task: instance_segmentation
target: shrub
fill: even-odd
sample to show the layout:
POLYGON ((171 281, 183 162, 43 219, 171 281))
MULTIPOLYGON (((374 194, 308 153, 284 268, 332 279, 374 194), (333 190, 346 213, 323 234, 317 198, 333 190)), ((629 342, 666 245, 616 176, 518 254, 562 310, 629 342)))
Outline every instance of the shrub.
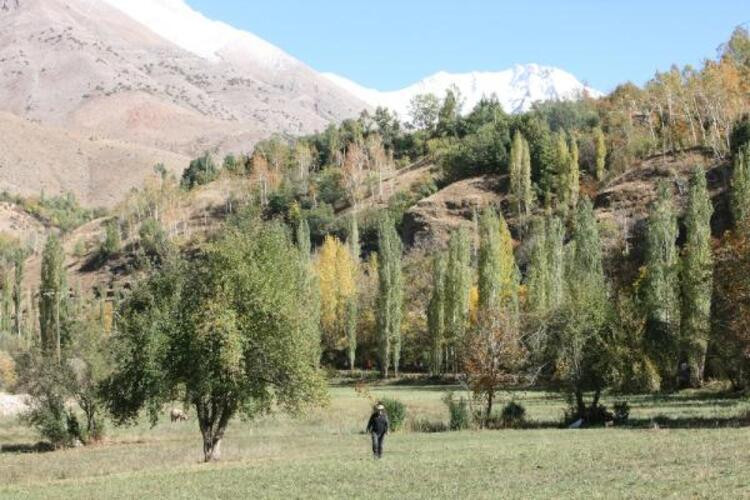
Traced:
POLYGON ((614 404, 613 407, 614 413, 613 417, 615 425, 621 425, 626 423, 629 418, 630 409, 629 404, 625 401, 621 401, 614 404))
POLYGON ((51 443, 53 447, 57 448, 68 446, 72 443, 72 439, 70 431, 75 425, 69 417, 64 405, 64 400, 62 396, 54 390, 48 387, 46 393, 36 395, 32 397, 31 408, 22 418, 29 425, 36 428, 40 435, 51 443))
POLYGON ((400 429, 406 417, 406 406, 400 401, 396 399, 387 398, 380 401, 386 409, 386 413, 390 422, 390 430, 395 432, 400 429))
POLYGON ((501 421, 504 428, 517 428, 522 427, 525 422, 526 409, 521 405, 511 400, 502 410, 501 415, 501 421))
POLYGON ((0 388, 6 391, 10 391, 16 385, 17 378, 14 361, 10 355, 4 351, 0 351, 0 388))
POLYGON ((462 396, 456 400, 453 393, 449 391, 443 399, 443 401, 446 405, 448 407, 450 419, 449 428, 454 431, 466 429, 469 427, 471 420, 468 406, 468 402, 466 398, 462 396))
POLYGON ((181 186, 188 190, 192 189, 196 186, 206 184, 215 180, 219 172, 210 154, 206 152, 201 157, 194 159, 183 173, 181 181, 181 186))
POLYGON ((413 432, 428 433, 432 433, 445 432, 449 430, 449 427, 442 421, 433 421, 426 418, 421 418, 411 422, 411 429, 413 432))

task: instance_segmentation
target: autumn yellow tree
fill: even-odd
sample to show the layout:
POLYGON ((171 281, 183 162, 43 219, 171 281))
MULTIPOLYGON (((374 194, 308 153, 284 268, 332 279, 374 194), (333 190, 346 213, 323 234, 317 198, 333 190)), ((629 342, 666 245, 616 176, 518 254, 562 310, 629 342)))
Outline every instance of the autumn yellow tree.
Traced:
POLYGON ((323 345, 328 349, 338 350, 343 349, 346 345, 347 308, 356 293, 356 266, 349 247, 333 236, 327 235, 316 259, 316 268, 320 290, 321 326, 323 333, 323 345))

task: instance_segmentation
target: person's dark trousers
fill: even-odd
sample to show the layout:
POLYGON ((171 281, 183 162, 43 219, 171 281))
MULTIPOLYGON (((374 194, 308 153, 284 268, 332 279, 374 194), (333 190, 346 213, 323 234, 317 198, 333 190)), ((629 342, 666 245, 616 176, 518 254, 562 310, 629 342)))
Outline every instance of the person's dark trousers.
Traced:
POLYGON ((372 444, 373 454, 376 458, 381 458, 383 451, 383 445, 385 434, 379 434, 375 432, 371 433, 372 440, 372 444))

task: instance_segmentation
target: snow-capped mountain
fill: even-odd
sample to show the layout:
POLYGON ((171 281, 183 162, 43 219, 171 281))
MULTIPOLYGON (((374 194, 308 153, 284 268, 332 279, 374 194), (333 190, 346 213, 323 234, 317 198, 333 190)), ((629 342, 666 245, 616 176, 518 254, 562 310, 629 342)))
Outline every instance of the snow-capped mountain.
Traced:
POLYGON ((105 3, 119 10, 158 35, 189 52, 206 59, 216 62, 243 55, 233 62, 253 62, 274 69, 278 69, 300 64, 300 62, 273 45, 251 33, 237 29, 225 23, 207 18, 201 13, 193 9, 182 0, 101 0, 105 3))
POLYGON ((484 97, 497 96, 505 111, 512 113, 527 111, 534 102, 550 100, 566 100, 579 98, 585 93, 593 97, 600 97, 602 93, 583 84, 573 75, 558 68, 530 64, 520 65, 498 72, 475 72, 460 74, 440 72, 401 90, 383 92, 363 87, 343 77, 329 73, 323 74, 333 82, 372 106, 384 106, 396 111, 403 119, 409 116, 409 104, 413 97, 420 94, 433 94, 440 98, 444 96, 447 90, 455 86, 460 92, 463 103, 463 111, 468 112, 484 97))

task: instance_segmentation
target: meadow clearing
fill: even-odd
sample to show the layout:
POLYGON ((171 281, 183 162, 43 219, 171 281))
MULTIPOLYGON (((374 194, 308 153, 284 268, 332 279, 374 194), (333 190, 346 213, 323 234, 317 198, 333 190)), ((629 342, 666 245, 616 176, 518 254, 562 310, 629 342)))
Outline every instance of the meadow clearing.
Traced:
POLYGON ((573 430, 558 428, 566 402, 557 393, 521 392, 504 395, 525 405, 531 429, 422 433, 409 431, 409 418, 449 419, 442 399, 446 386, 375 386, 370 389, 371 398, 396 397, 408 406, 407 427, 387 438, 385 457, 377 462, 370 457, 369 438, 363 432, 372 402, 350 385, 333 385, 330 405, 297 418, 281 415, 267 416, 253 422, 232 421, 223 444, 222 461, 203 465, 199 433, 193 413, 186 422, 170 423, 166 414, 154 429, 145 421, 134 427, 108 427, 107 439, 100 445, 43 453, 8 453, 7 444, 33 444, 39 438, 29 429, 10 419, 0 420, 0 442, 7 450, 0 454, 0 498, 499 498, 574 497, 583 498, 720 497, 733 498, 750 496, 750 428, 744 427, 750 404, 745 398, 724 397, 713 391, 685 391, 676 395, 628 397, 632 416, 628 427, 573 430))

